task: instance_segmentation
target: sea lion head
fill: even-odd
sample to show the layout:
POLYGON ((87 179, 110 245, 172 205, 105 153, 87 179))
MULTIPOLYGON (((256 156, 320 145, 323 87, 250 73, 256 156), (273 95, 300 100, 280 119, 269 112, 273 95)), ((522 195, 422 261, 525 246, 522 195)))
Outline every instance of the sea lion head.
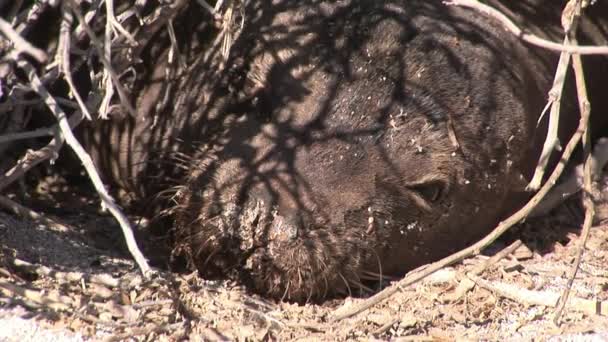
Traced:
POLYGON ((226 79, 232 99, 219 110, 227 113, 222 132, 210 147, 192 159, 190 173, 177 195, 176 229, 179 247, 204 275, 232 275, 266 295, 300 302, 367 289, 370 284, 441 257, 470 242, 495 225, 509 206, 508 199, 530 144, 531 121, 525 99, 525 73, 516 66, 506 67, 513 56, 501 50, 509 41, 457 9, 447 9, 439 2, 401 2, 351 1, 341 5, 316 4, 293 8, 273 7, 272 22, 250 17, 265 29, 245 27, 222 74, 226 79), (263 33, 249 37, 246 32, 263 33))

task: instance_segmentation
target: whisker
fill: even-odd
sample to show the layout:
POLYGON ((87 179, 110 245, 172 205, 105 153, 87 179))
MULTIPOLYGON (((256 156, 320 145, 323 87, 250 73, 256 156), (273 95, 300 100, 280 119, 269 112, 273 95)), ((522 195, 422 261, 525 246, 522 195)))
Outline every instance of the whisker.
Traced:
POLYGON ((342 279, 345 284, 348 291, 348 294, 351 298, 352 296, 352 292, 349 283, 345 277, 339 272, 338 271, 338 276, 342 279))
POLYGON ((363 285, 361 281, 353 280, 350 281, 353 283, 353 284, 358 286, 360 291, 362 292, 364 291, 368 293, 373 293, 374 291, 370 288, 364 285, 363 285))
POLYGON ((382 287, 383 283, 383 274, 382 263, 380 258, 378 254, 375 249, 372 249, 372 251, 376 258, 378 265, 379 272, 378 275, 378 289, 379 291, 382 287))
POLYGON ((327 297, 329 289, 329 284, 326 272, 322 272, 324 282, 325 286, 325 289, 322 297, 325 298, 327 297))
POLYGON ((379 274, 379 273, 367 270, 362 270, 364 271, 360 271, 360 278, 363 280, 367 280, 371 281, 375 280, 384 281, 390 281, 398 279, 397 277, 393 277, 393 276, 379 274))
POLYGON ((288 281, 283 295, 281 299, 281 301, 284 301, 287 296, 288 295, 291 283, 291 281, 288 281))

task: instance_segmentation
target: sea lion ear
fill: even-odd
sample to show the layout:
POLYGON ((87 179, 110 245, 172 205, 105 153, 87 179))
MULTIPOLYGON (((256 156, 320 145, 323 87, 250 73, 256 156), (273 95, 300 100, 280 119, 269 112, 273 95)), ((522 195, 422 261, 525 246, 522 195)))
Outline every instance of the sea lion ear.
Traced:
POLYGON ((432 179, 409 185, 407 187, 415 192, 426 201, 429 203, 433 203, 439 200, 444 196, 447 191, 447 183, 440 179, 432 179))

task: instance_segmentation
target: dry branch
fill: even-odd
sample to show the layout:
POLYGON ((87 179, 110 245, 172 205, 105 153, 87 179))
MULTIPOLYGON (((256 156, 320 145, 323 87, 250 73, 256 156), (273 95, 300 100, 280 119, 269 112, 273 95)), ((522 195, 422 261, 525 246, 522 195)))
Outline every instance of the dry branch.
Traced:
POLYGON ((73 18, 72 14, 64 4, 62 14, 62 18, 60 26, 60 35, 57 62, 60 66, 59 69, 63 72, 64 77, 70 88, 70 90, 77 102, 82 112, 87 119, 91 120, 91 115, 74 84, 71 73, 70 63, 71 35, 70 28, 73 23, 73 18))
MULTIPOLYGON (((566 180, 555 186, 545 198, 534 210, 529 217, 537 217, 546 215, 564 201, 568 197, 578 192, 582 189, 583 185, 584 163, 576 167, 566 180)), ((591 175, 594 181, 599 177, 603 168, 608 162, 608 138, 600 138, 595 143, 593 152, 591 155, 591 175)))
POLYGON ((32 264, 26 261, 18 259, 9 260, 12 267, 34 273, 40 276, 44 276, 52 278, 60 282, 65 282, 80 283, 84 281, 88 283, 92 283, 114 288, 118 287, 120 285, 120 281, 108 274, 91 274, 79 272, 64 272, 58 271, 43 265, 32 264))
POLYGON ((19 33, 14 30, 10 24, 0 17, 0 32, 6 36, 13 44, 14 48, 18 54, 22 52, 26 53, 35 58, 38 62, 43 63, 47 62, 48 56, 44 51, 37 48, 27 41, 21 37, 19 33))
POLYGON ((4 293, 7 297, 21 297, 29 301, 57 310, 70 310, 72 302, 70 298, 65 296, 59 296, 58 298, 54 298, 47 296, 41 291, 32 290, 16 285, 4 280, 0 280, 0 293, 4 293))
POLYGON ((28 219, 46 224, 61 231, 66 231, 69 229, 62 224, 46 217, 32 210, 17 203, 6 197, 0 195, 0 206, 12 212, 17 215, 28 219))
POLYGON ((54 138, 44 147, 36 151, 28 150, 22 158, 17 162, 15 166, 6 172, 0 179, 0 192, 9 185, 20 178, 28 171, 42 162, 50 159, 52 160, 57 158, 64 141, 62 135, 56 134, 54 138))
POLYGON ((96 50, 98 56, 104 67, 104 72, 108 73, 119 96, 121 103, 134 118, 136 116, 136 112, 131 103, 127 94, 120 81, 118 76, 104 52, 104 44, 101 43, 89 25, 80 11, 77 4, 74 3, 74 0, 66 0, 70 5, 80 24, 90 39, 93 46, 96 50))
POLYGON ((575 53, 583 55, 599 54, 604 55, 608 55, 608 46, 592 46, 570 45, 565 45, 544 39, 532 34, 525 32, 520 28, 504 14, 497 10, 476 0, 447 0, 443 2, 447 5, 454 5, 474 9, 486 15, 494 18, 500 21, 503 26, 517 37, 528 43, 553 51, 570 53, 571 54, 575 53))
MULTIPOLYGON (((491 257, 484 262, 477 265, 474 269, 467 273, 467 274, 476 276, 481 274, 489 267, 497 263, 512 253, 519 248, 523 244, 521 240, 516 240, 516 241, 491 257)), ((471 279, 464 277, 459 283, 456 289, 451 293, 445 296, 444 299, 448 301, 453 301, 458 300, 463 297, 466 293, 474 287, 474 283, 469 280, 471 279)))
MULTIPOLYGON (((549 93, 549 101, 547 105, 551 107, 547 134, 539 160, 532 179, 528 185, 527 190, 537 191, 541 184, 545 170, 551 155, 555 149, 559 150, 558 130, 560 118, 561 101, 566 75, 571 58, 571 54, 567 52, 562 52, 558 64, 554 79, 553 85, 549 93)), ((573 44, 576 45, 575 37, 579 22, 581 7, 581 1, 569 1, 564 10, 562 16, 563 27, 566 35, 563 41, 564 46, 573 44)))
MULTIPOLYGON (((476 276, 470 276, 471 280, 479 286, 497 294, 503 297, 508 298, 526 305, 540 305, 548 307, 555 307, 560 297, 559 293, 547 291, 533 291, 510 284, 499 282, 491 282, 476 276)), ((592 300, 575 297, 568 300, 567 308, 593 315, 600 315, 604 316, 608 315, 608 303, 597 300, 592 300)))
POLYGON ((107 192, 103 183, 95 167, 91 158, 73 134, 70 126, 63 111, 41 82, 32 66, 27 61, 21 61, 17 63, 26 73, 30 81, 32 88, 44 99, 46 104, 58 121, 62 136, 80 159, 103 203, 120 224, 129 251, 134 258, 144 276, 148 276, 151 270, 145 258, 137 246, 131 226, 127 218, 122 212, 111 196, 107 192))
MULTIPOLYGON (((554 317, 554 322, 559 325, 561 316, 567 302, 570 291, 580 265, 585 247, 590 231, 595 213, 594 203, 592 198, 593 188, 593 177, 592 173, 594 164, 591 152, 591 132, 587 126, 584 134, 583 145, 585 154, 583 196, 583 201, 585 209, 585 216, 583 228, 577 249, 576 257, 566 286, 558 304, 554 317)), ((574 69, 579 105, 582 116, 588 117, 590 113, 590 103, 589 103, 581 56, 576 53, 573 57, 573 69, 574 69)), ((570 38, 576 45, 576 39, 573 34, 570 38)))

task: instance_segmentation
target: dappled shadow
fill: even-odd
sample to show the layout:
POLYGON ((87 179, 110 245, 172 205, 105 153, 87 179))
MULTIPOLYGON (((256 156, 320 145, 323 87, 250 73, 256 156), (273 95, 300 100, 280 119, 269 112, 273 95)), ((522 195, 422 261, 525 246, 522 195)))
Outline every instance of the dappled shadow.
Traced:
MULTIPOLYGON (((385 274, 396 275, 449 253, 479 238, 521 203, 520 193, 535 161, 536 121, 543 107, 558 55, 527 47, 492 21, 472 12, 437 2, 369 1, 329 3, 322 1, 251 1, 245 6, 243 28, 224 61, 219 44, 188 49, 192 42, 181 43, 188 67, 167 77, 167 51, 161 49, 145 62, 151 75, 137 98, 138 117, 126 117, 97 131, 89 143, 101 168, 114 183, 133 192, 138 203, 149 209, 150 197, 171 188, 176 194, 166 206, 175 219, 178 250, 208 276, 232 274, 275 297, 303 300, 364 288, 368 279, 382 280, 385 274)), ((515 9, 535 21, 541 4, 515 9)), ((185 39, 200 39, 199 34, 189 34, 185 39)), ((550 9, 559 14, 558 5, 550 9)))

